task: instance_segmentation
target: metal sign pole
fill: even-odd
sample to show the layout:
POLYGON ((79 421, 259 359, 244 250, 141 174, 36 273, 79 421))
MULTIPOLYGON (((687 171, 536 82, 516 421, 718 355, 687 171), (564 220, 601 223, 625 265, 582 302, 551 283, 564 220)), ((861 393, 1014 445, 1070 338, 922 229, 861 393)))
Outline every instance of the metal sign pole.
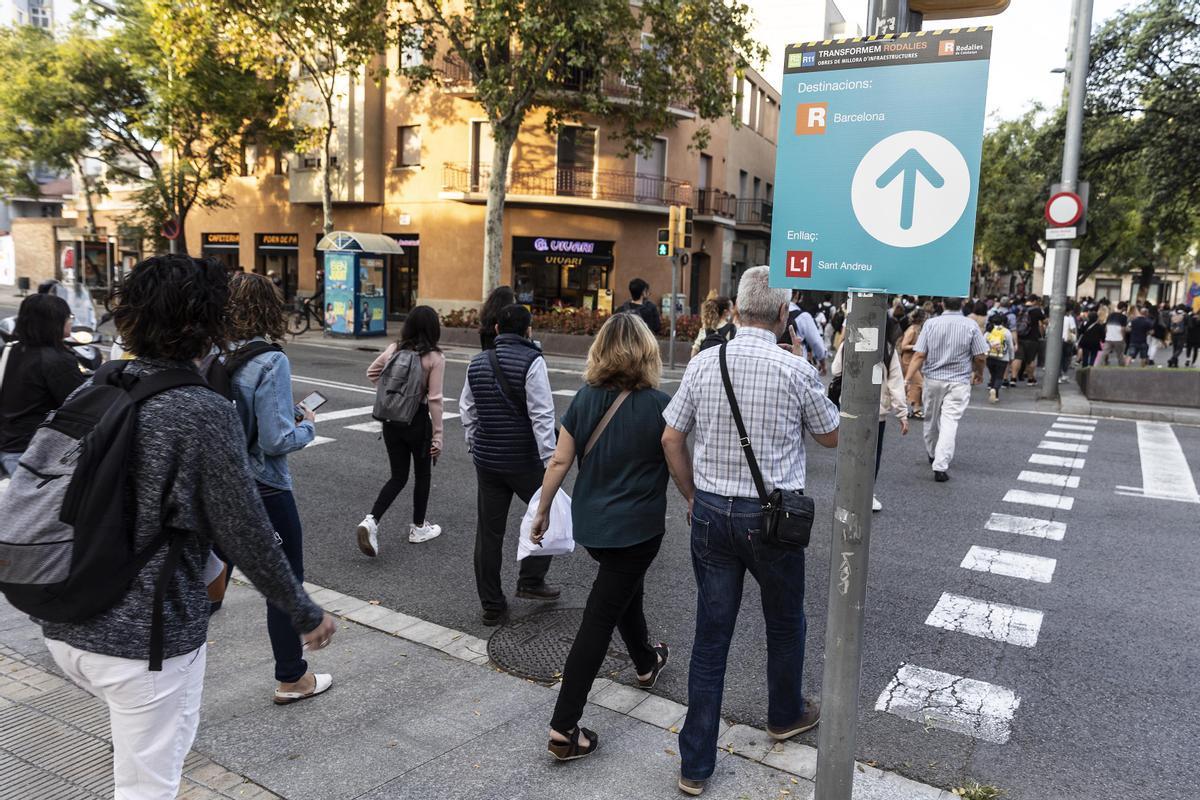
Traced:
MULTIPOLYGON (((1082 141, 1083 114, 1089 61, 1090 35, 1093 0, 1075 0, 1075 34, 1070 72, 1070 88, 1061 179, 1063 191, 1076 192, 1082 141)), ((1058 380, 1063 358, 1063 331, 1067 292, 1076 288, 1068 287, 1071 241, 1063 238, 1055 243, 1055 269, 1050 302, 1049 317, 1045 340, 1045 367, 1040 395, 1042 399, 1058 399, 1058 380)))
MULTIPOLYGON (((885 292, 852 290, 843 340, 841 414, 837 460, 829 580, 829 602, 822 687, 822 719, 819 727, 815 800, 848 800, 852 797, 867 583, 880 395, 888 364, 883 363, 887 308, 885 292)), ((898 33, 909 29, 910 16, 906 0, 874 0, 869 5, 869 33, 898 33), (879 26, 895 24, 893 30, 879 30, 879 26)))
POLYGON ((677 247, 671 255, 672 273, 672 282, 669 315, 670 332, 669 343, 669 368, 674 369, 676 365, 675 343, 676 339, 676 305, 677 301, 680 255, 677 247))

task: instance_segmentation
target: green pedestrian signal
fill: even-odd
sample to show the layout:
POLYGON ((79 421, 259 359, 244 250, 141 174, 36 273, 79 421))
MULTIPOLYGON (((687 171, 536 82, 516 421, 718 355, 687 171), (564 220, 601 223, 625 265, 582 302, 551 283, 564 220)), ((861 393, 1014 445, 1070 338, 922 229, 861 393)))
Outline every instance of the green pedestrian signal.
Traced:
POLYGON ((669 243, 661 242, 657 244, 657 256, 663 257, 670 256, 670 248, 669 243))

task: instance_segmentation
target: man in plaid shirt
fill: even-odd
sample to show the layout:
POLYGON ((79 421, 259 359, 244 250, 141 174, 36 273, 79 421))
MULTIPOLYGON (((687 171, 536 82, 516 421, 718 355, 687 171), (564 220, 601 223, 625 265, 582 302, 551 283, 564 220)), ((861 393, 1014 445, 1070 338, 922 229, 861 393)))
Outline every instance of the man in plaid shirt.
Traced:
MULTIPOLYGON (((713 771, 727 658, 741 599, 747 569, 760 585, 768 643, 768 733, 780 741, 817 726, 820 705, 801 696, 806 621, 802 606, 805 578, 805 551, 766 543, 762 537, 762 505, 740 443, 721 376, 718 348, 709 348, 692 360, 664 416, 667 426, 662 439, 670 470, 691 511, 692 560, 698 591, 696 631, 689 674, 689 710, 680 738, 682 762, 679 789, 698 796, 713 771), (688 454, 687 435, 695 431, 695 459, 688 454)), ((769 268, 761 265, 743 273, 737 297, 738 334, 726 347, 731 382, 767 489, 803 490, 805 486, 805 430, 825 448, 838 445, 838 409, 828 400, 816 369, 775 344, 788 323, 789 291, 769 287, 769 268)))

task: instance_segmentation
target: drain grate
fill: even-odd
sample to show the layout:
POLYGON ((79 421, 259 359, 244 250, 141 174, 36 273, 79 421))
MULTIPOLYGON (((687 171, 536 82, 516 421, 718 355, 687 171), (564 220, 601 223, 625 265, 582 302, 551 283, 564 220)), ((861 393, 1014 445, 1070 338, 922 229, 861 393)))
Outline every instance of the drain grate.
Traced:
MULTIPOLYGON (((511 622, 498 629, 488 640, 488 654, 493 663, 506 672, 527 679, 548 684, 560 679, 561 673, 583 617, 583 608, 568 609, 548 609, 511 622)), ((632 666, 627 654, 615 650, 611 645, 599 673, 599 677, 606 677, 632 666)))

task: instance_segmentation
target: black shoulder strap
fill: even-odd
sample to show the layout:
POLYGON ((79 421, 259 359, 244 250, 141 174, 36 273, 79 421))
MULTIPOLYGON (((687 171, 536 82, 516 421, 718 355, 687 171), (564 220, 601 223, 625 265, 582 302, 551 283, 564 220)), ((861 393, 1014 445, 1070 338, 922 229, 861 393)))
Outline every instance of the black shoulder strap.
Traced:
POLYGON ((129 391, 131 401, 136 404, 164 391, 183 386, 197 386, 208 387, 207 381, 198 373, 191 370, 176 368, 154 373, 139 378, 129 391))
POLYGON ((516 394, 500 364, 495 347, 487 351, 492 368, 504 394, 517 413, 521 414, 524 410, 524 404, 520 402, 516 394))
POLYGON ((725 390, 740 438, 740 443, 746 458, 761 502, 765 507, 768 503, 768 494, 744 424, 732 385, 728 369, 726 356, 727 344, 721 344, 719 351, 719 359, 722 378, 725 390))
POLYGON ((154 672, 161 671, 164 654, 164 609, 165 597, 168 586, 176 572, 186 537, 182 532, 166 530, 162 535, 169 538, 170 544, 156 582, 150 635, 149 658, 149 671, 154 672))

